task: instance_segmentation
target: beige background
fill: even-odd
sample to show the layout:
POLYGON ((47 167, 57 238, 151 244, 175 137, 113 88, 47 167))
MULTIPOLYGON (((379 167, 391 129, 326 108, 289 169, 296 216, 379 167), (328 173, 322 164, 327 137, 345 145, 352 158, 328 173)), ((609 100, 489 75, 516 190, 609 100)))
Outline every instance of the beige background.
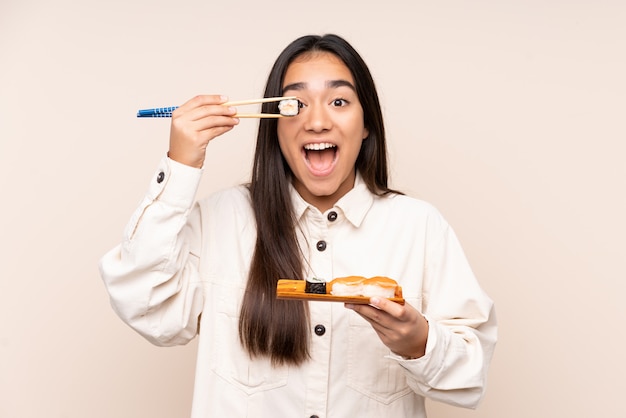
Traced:
MULTIPOLYGON (((301 34, 337 32, 352 42, 370 65, 380 91, 389 134, 393 186, 436 204, 455 228, 485 289, 496 300, 501 335, 491 370, 487 397, 476 412, 430 403, 431 417, 625 417, 623 393, 626 362, 623 348, 626 236, 626 146, 626 3, 620 0, 442 1, 212 1, 130 0, 86 1, 0 0, 0 236, 0 418, 186 417, 190 408, 195 346, 165 349, 151 346, 120 321, 111 310, 97 270, 97 259, 120 240, 124 225, 143 194, 168 141, 168 120, 136 120, 138 108, 178 104, 198 93, 224 93, 236 100, 260 96, 271 62, 287 43, 301 34)), ((256 121, 247 120, 233 132, 211 144, 201 195, 248 179, 256 121)))

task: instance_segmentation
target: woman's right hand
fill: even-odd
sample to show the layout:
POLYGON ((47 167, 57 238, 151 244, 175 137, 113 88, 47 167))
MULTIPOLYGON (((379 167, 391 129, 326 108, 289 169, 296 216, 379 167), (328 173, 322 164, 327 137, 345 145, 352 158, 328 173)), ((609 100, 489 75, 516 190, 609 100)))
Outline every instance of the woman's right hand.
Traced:
POLYGON ((172 114, 172 119, 170 131, 170 141, 168 157, 180 163, 199 168, 203 167, 207 145, 213 139, 229 131, 239 123, 239 119, 232 116, 238 111, 234 108, 222 105, 228 100, 226 96, 214 95, 199 95, 186 102, 175 110, 172 114))

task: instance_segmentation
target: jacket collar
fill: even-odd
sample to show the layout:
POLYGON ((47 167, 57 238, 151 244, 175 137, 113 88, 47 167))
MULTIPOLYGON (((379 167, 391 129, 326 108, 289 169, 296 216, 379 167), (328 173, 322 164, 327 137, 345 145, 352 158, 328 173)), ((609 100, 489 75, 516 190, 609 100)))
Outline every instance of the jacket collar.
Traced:
MULTIPOLYGON (((326 212, 333 211, 342 212, 346 219, 356 227, 360 226, 372 205, 374 201, 374 196, 368 189, 359 172, 357 170, 354 187, 335 203, 334 207, 326 212)), ((297 221, 300 221, 306 214, 322 216, 318 209, 304 200, 292 185, 290 189, 291 198, 295 216, 297 221)))

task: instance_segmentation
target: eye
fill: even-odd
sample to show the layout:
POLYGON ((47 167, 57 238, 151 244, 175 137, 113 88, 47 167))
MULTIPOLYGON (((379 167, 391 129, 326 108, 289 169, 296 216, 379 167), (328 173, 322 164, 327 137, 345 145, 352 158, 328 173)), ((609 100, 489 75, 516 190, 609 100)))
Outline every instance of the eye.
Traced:
POLYGON ((337 107, 342 107, 348 105, 349 102, 347 100, 343 99, 334 99, 332 102, 332 106, 337 107))

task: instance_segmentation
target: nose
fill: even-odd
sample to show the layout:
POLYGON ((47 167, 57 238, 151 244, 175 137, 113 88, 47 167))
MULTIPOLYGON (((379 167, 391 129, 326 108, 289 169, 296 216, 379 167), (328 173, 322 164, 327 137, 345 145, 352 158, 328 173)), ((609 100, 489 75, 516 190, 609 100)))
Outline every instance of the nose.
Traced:
POLYGON ((307 130, 314 132, 322 132, 328 130, 332 127, 332 119, 328 107, 320 103, 312 103, 307 106, 304 112, 302 112, 305 119, 304 128, 307 130))

